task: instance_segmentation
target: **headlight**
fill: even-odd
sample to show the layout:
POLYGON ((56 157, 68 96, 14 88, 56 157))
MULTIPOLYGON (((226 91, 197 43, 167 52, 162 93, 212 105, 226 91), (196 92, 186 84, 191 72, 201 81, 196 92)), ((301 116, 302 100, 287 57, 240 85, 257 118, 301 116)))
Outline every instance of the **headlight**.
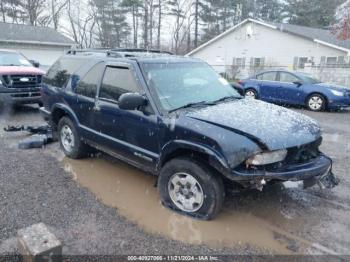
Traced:
POLYGON ((259 166, 271 164, 283 161, 286 158, 287 154, 287 150, 283 149, 285 150, 282 150, 267 152, 260 153, 248 159, 246 162, 247 165, 252 165, 259 166))
POLYGON ((0 85, 2 85, 3 84, 0 78, 0 85))
POLYGON ((344 96, 344 93, 340 91, 334 90, 329 90, 336 96, 344 96))

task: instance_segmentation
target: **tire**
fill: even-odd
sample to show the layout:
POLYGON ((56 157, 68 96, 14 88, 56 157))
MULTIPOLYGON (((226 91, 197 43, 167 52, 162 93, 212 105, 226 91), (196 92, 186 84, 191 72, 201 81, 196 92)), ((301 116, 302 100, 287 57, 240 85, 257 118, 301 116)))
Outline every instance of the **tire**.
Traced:
POLYGON ((39 102, 38 105, 39 107, 43 107, 43 102, 39 102))
POLYGON ((316 112, 324 111, 326 108, 326 101, 325 97, 319 94, 312 94, 307 98, 306 102, 306 106, 308 110, 316 112))
POLYGON ((248 89, 244 92, 244 96, 247 98, 250 98, 257 99, 258 97, 257 93, 254 89, 250 88, 248 89))
POLYGON ((58 127, 58 137, 60 144, 61 148, 64 152, 67 157, 74 159, 79 159, 87 156, 89 152, 89 148, 81 139, 79 135, 73 122, 67 117, 62 117, 59 122, 58 127))
POLYGON ((216 217, 222 208, 225 197, 225 189, 221 177, 208 167, 195 159, 183 158, 177 158, 167 162, 161 170, 158 180, 158 188, 162 204, 167 207, 181 214, 204 220, 210 220, 216 217), (185 205, 178 199, 189 201, 185 205), (188 186, 186 190, 185 184, 188 186), (195 203, 188 204, 193 201, 195 203), (193 187, 189 188, 190 184, 193 187))

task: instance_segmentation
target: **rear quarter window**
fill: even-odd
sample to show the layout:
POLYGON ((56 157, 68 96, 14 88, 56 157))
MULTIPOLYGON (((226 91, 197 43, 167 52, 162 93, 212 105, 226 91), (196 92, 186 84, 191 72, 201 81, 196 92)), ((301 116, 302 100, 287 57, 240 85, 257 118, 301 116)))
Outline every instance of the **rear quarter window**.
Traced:
POLYGON ((86 63, 86 59, 79 58, 75 57, 64 57, 55 62, 44 77, 43 80, 44 84, 51 85, 60 88, 62 88, 66 86, 71 76, 75 72, 82 66, 86 63))
POLYGON ((76 93, 83 96, 87 97, 94 98, 96 97, 97 89, 102 73, 103 75, 104 68, 104 64, 102 63, 98 63, 100 64, 95 65, 82 79, 78 84, 76 89, 76 93))
POLYGON ((267 73, 263 73, 257 76, 257 80, 270 81, 276 81, 277 72, 276 74, 276 72, 265 72, 267 73))

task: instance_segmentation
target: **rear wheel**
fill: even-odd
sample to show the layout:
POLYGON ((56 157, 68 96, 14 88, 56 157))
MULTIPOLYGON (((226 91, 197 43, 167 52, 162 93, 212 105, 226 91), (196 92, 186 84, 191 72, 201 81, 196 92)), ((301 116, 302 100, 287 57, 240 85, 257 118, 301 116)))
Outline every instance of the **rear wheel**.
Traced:
POLYGON ((246 93, 244 94, 246 98, 250 98, 257 99, 257 92, 253 89, 248 89, 244 92, 246 93))
POLYGON ((73 122, 67 117, 64 117, 60 119, 58 126, 58 134, 61 147, 67 157, 75 159, 78 159, 87 156, 89 152, 89 148, 80 138, 73 122))
POLYGON ((326 106, 326 100, 322 95, 318 94, 313 94, 309 96, 306 102, 306 105, 309 110, 318 112, 321 111, 325 110, 326 106))
POLYGON ((161 171, 158 182, 158 186, 162 203, 166 206, 174 210, 186 215, 205 220, 211 220, 218 214, 222 207, 225 196, 225 191, 221 177, 213 172, 210 168, 196 160, 184 158, 176 158, 165 164, 161 171))

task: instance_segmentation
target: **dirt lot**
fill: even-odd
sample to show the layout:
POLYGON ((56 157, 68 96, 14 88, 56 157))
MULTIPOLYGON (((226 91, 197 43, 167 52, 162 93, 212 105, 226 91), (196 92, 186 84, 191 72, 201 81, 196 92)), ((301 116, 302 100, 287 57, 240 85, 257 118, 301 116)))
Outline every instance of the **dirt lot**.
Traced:
POLYGON ((304 190, 295 184, 271 187, 262 192, 251 191, 237 196, 232 196, 226 201, 224 211, 217 219, 211 222, 198 221, 176 215, 161 206, 154 185, 155 179, 135 169, 104 155, 84 160, 74 161, 64 158, 56 143, 43 148, 24 151, 17 149, 17 142, 26 136, 22 133, 6 133, 2 130, 5 125, 39 124, 43 122, 36 108, 24 107, 10 112, 3 112, 0 117, 0 254, 16 253, 15 237, 17 230, 39 222, 45 222, 63 242, 65 255, 80 254, 95 254, 99 255, 122 254, 251 254, 311 254, 350 255, 350 176, 350 111, 331 113, 318 113, 302 112, 317 119, 324 130, 324 141, 322 150, 334 159, 334 172, 341 179, 341 184, 333 190, 320 191, 318 187, 304 190))

